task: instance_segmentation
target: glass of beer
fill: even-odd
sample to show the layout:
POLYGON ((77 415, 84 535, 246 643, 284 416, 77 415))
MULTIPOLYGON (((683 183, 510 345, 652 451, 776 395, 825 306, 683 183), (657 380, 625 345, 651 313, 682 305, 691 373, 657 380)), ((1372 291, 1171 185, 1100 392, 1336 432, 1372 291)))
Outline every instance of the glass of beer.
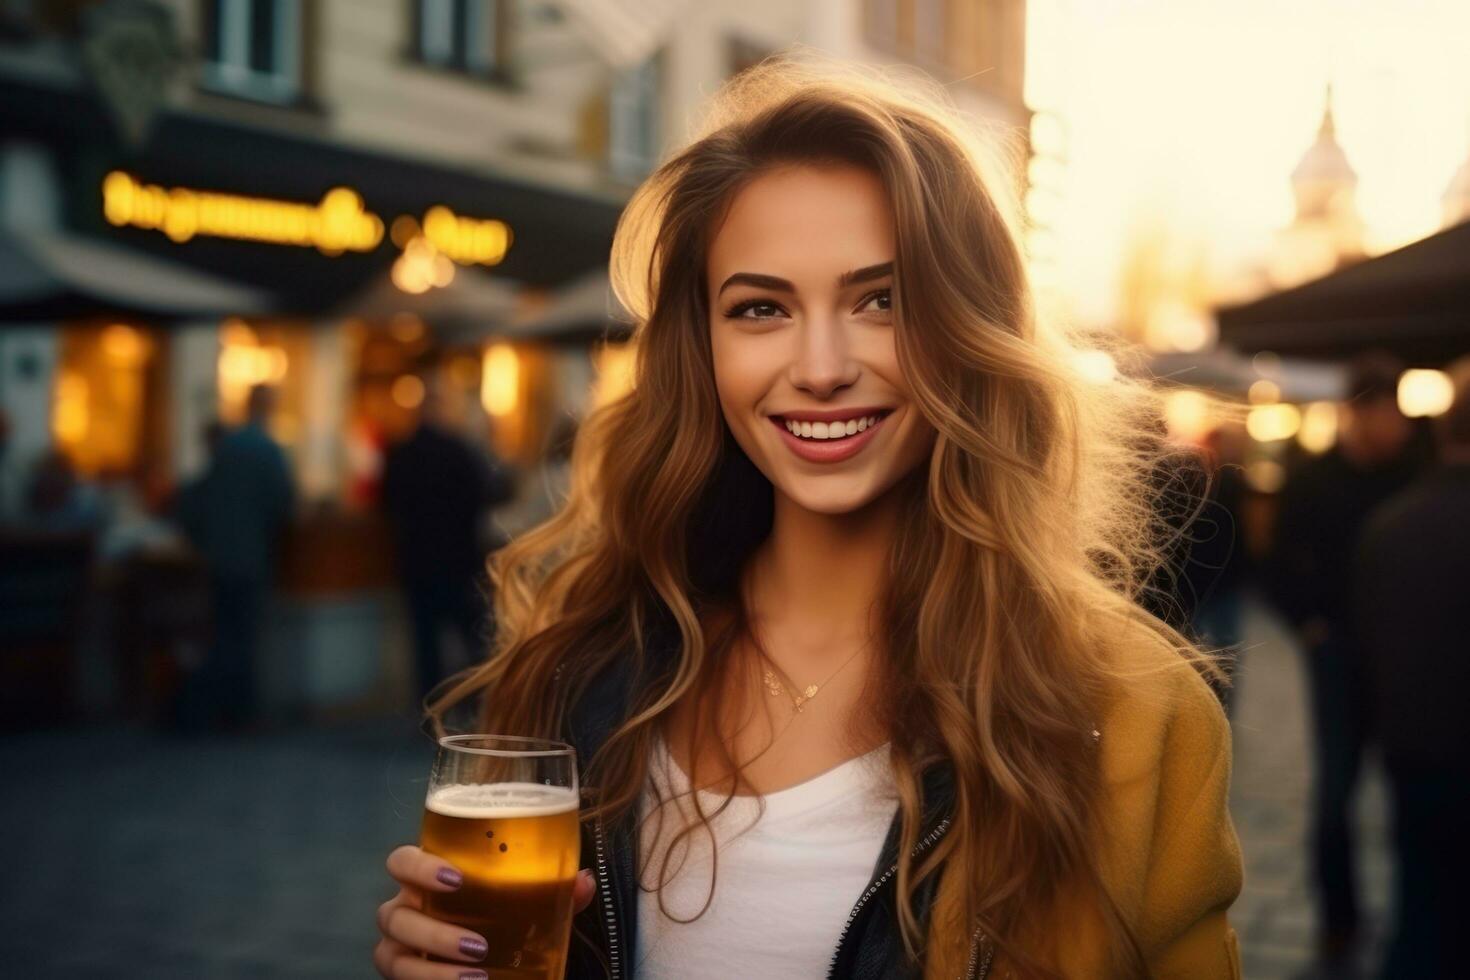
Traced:
POLYGON ((485 937, 489 954, 477 965, 493 977, 520 980, 562 980, 572 920, 572 893, 580 857, 577 769, 574 750, 562 742, 506 735, 454 735, 441 738, 429 784, 420 841, 422 849, 445 859, 463 873, 463 885, 452 893, 426 893, 424 911, 432 917, 465 927, 485 937))

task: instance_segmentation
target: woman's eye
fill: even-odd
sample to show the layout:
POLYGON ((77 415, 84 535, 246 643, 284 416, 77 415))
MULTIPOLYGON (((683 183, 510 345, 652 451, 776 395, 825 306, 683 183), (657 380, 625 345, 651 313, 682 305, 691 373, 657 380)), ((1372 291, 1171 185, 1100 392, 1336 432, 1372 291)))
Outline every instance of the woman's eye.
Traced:
POLYGON ((726 312, 726 316, 730 318, 761 319, 769 319, 780 315, 782 311, 780 307, 774 303, 758 301, 748 301, 736 305, 726 312))
POLYGON ((881 289, 869 295, 859 309, 859 312, 891 312, 891 289, 881 289), (880 304, 871 310, 868 309, 875 303, 880 304))

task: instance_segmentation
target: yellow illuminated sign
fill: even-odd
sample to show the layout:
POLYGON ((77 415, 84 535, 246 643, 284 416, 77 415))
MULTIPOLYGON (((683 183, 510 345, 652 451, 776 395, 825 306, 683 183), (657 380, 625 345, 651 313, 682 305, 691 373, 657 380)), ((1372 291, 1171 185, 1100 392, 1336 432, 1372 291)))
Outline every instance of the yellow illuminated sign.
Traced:
POLYGON ((330 189, 316 205, 229 194, 143 184, 124 172, 113 171, 103 181, 104 214, 113 225, 160 230, 175 242, 184 243, 199 235, 311 247, 331 256, 347 251, 369 252, 382 241, 384 227, 381 217, 364 210, 362 198, 355 191, 342 187, 330 189))
POLYGON ((510 228, 503 221, 474 219, 457 215, 447 207, 438 204, 426 212, 423 223, 423 234, 438 251, 461 264, 478 263, 493 266, 501 261, 509 247, 512 238, 510 228))
MULTIPOLYGON (((335 187, 313 204, 142 183, 127 173, 113 170, 102 182, 104 215, 111 224, 161 231, 176 243, 184 243, 200 235, 314 248, 327 255, 373 251, 382 241, 385 223, 378 215, 365 209, 363 199, 353 188, 335 187)), ((422 237, 439 253, 461 264, 496 265, 504 258, 514 236, 505 221, 464 217, 443 205, 436 205, 423 214, 422 237)), ((400 218, 407 230, 418 235, 418 224, 411 218, 400 218)))

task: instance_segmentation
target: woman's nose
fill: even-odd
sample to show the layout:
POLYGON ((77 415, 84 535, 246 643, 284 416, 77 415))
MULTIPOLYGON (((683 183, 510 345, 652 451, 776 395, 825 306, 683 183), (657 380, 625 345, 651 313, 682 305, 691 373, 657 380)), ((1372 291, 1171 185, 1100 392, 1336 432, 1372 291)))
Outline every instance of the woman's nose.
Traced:
POLYGON ((819 398, 826 398, 841 388, 857 381, 859 367, 851 355, 845 326, 834 317, 808 319, 796 333, 797 348, 793 356, 789 376, 793 385, 809 392, 819 398))

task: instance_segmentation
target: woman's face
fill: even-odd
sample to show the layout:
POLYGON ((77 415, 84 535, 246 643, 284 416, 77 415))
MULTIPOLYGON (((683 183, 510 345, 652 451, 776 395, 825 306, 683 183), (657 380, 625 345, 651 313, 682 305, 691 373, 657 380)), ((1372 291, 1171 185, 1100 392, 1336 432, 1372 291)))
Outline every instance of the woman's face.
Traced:
POLYGON ((895 251, 892 210, 880 179, 862 168, 834 165, 829 167, 791 166, 759 176, 738 193, 710 245, 707 276, 714 371, 723 415, 740 446, 780 493, 807 510, 829 514, 850 513, 877 499, 928 456, 935 433, 913 406, 898 364, 890 299, 895 251))

